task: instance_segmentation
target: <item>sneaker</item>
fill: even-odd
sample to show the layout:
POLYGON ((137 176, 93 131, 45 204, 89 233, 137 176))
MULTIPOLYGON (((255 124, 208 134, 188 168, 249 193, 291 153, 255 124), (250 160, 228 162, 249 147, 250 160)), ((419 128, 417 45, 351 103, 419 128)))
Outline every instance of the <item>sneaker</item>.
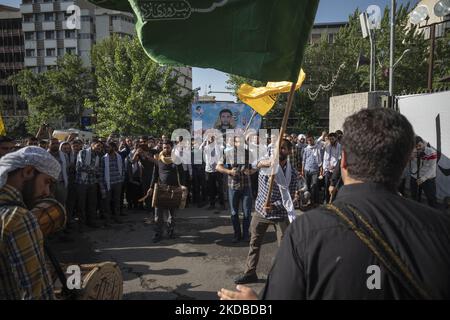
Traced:
POLYGON ((238 243, 241 239, 241 237, 239 236, 234 236, 232 240, 232 243, 238 243))
POLYGON ((258 281, 258 277, 257 277, 256 273, 252 274, 245 274, 238 277, 234 280, 235 284, 243 284, 254 283, 258 281))

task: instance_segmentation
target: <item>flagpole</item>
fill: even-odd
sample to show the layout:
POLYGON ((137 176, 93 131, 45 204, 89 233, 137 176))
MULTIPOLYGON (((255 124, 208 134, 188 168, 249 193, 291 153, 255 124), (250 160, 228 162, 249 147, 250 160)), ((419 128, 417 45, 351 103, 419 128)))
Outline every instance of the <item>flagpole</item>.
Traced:
POLYGON ((251 124, 257 112, 254 109, 250 119, 245 128, 244 133, 244 137, 251 124))
MULTIPOLYGON (((296 84, 294 81, 291 86, 289 94, 286 108, 284 114, 281 127, 279 133, 278 142, 275 147, 274 154, 274 159, 278 159, 281 142, 283 138, 284 133, 285 133, 290 112, 292 107, 294 94, 295 92, 296 84)), ((271 195, 273 188, 275 172, 276 167, 274 162, 272 166, 271 174, 269 178, 269 189, 265 205, 265 209, 268 210, 270 209, 270 201, 271 195)))

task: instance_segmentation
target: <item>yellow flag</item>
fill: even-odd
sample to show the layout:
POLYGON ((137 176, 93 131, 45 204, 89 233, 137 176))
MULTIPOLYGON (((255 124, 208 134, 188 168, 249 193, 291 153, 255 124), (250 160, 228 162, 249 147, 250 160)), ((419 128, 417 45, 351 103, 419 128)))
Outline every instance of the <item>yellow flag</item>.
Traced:
POLYGON ((0 115, 0 136, 2 136, 6 135, 6 131, 3 120, 1 114, 0 115))
MULTIPOLYGON (((238 91, 238 96, 240 100, 251 107, 262 116, 269 112, 274 105, 277 98, 278 94, 282 93, 286 93, 290 91, 292 83, 285 81, 280 82, 268 82, 265 87, 260 87, 256 88, 250 85, 246 84, 241 85, 238 91)), ((296 84, 296 91, 300 88, 306 76, 303 70, 301 68, 298 80, 296 84)))

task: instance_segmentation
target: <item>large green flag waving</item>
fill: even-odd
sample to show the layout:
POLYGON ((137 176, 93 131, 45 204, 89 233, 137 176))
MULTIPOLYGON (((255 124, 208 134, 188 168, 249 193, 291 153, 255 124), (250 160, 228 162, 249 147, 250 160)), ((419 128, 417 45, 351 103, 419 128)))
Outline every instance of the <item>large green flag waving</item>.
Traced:
POLYGON ((136 30, 142 45, 149 56, 158 63, 172 65, 185 65, 215 69, 261 81, 297 81, 306 43, 307 43, 319 1, 315 0, 88 0, 92 3, 105 8, 132 12, 137 16, 136 30))

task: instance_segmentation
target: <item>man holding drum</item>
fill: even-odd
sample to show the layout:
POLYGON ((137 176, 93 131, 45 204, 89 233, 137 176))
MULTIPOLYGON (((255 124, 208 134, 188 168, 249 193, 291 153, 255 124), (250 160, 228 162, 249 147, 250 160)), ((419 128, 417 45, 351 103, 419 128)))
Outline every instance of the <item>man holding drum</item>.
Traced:
POLYGON ((55 299, 51 277, 46 267, 43 244, 43 235, 35 216, 29 211, 39 199, 45 198, 50 195, 50 186, 59 178, 61 167, 57 160, 45 150, 39 147, 30 146, 6 155, 0 159, 0 291, 0 300, 35 299, 55 299))

